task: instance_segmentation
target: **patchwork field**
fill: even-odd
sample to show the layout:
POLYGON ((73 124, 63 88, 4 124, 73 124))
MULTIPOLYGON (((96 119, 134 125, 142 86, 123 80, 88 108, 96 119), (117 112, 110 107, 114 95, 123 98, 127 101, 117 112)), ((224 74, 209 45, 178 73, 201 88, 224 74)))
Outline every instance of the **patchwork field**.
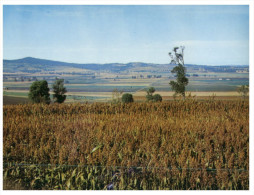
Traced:
MULTIPOLYGON (((133 79, 126 76, 116 77, 111 75, 111 77, 103 77, 101 76, 95 79, 82 78, 78 76, 72 76, 64 78, 69 82, 64 84, 67 89, 67 98, 66 102, 87 102, 85 101, 94 102, 94 101, 101 102, 107 102, 112 100, 112 93, 115 89, 124 93, 132 93, 137 101, 143 101, 146 94, 145 92, 149 87, 153 87, 156 89, 156 93, 160 94, 163 98, 163 100, 171 100, 173 95, 169 85, 170 80, 174 80, 176 78, 161 77, 163 78, 139 78, 133 79)), ((194 77, 189 78, 189 83, 186 89, 187 93, 191 93, 191 95, 195 95, 198 99, 207 99, 211 96, 214 96, 218 99, 237 99, 239 95, 237 92, 237 88, 242 85, 249 85, 249 78, 247 73, 243 74, 229 73, 230 74, 218 73, 215 78, 211 72, 210 76, 194 77)), ((4 90, 3 94, 4 96, 23 97, 27 97, 28 95, 29 88, 32 83, 27 81, 21 82, 7 81, 3 83, 4 90)), ((51 77, 47 77, 45 76, 38 79, 47 79, 50 89, 55 79, 51 77)))
MULTIPOLYGON (((188 66, 188 73, 189 83, 186 89, 186 100, 179 97, 174 99, 169 84, 170 80, 175 80, 174 75, 170 74, 169 65, 156 65, 150 64, 149 68, 140 63, 128 64, 129 69, 119 68, 119 64, 104 65, 102 70, 100 65, 86 65, 91 68, 97 67, 98 69, 85 70, 79 65, 70 69, 59 65, 53 70, 49 61, 47 67, 40 65, 41 70, 27 69, 27 63, 22 62, 17 68, 21 69, 24 73, 5 73, 3 87, 4 104, 3 113, 3 167, 4 189, 53 190, 99 190, 108 189, 131 190, 249 190, 249 98, 243 99, 237 92, 237 88, 242 85, 249 85, 248 67, 216 67, 188 66), (67 98, 64 104, 31 104, 27 98, 30 86, 36 80, 47 80, 52 98, 52 84, 59 78, 65 79, 65 86, 67 90, 67 98), (112 101, 114 90, 119 94, 130 93, 134 96, 134 103, 126 104, 112 101), (155 87, 155 93, 162 96, 163 102, 146 102, 146 90, 150 87, 155 87), (208 72, 212 70, 221 72, 208 72)), ((6 70, 13 71, 9 65, 6 70)), ((28 57, 27 61, 35 61, 28 57)))
MULTIPOLYGON (((65 103, 69 103, 78 102, 82 103, 87 102, 111 102, 112 100, 112 92, 66 92, 67 98, 65 102, 65 103)), ((215 91, 213 92, 186 92, 186 97, 190 96, 198 100, 208 100, 214 98, 212 99, 221 100, 237 100, 241 99, 241 96, 236 92, 232 91, 226 92, 215 91)), ((4 91, 4 104, 14 104, 25 103, 29 102, 27 96, 28 98, 28 91, 20 90, 7 90, 9 91, 4 91)), ((175 99, 173 97, 174 92, 170 91, 157 91, 154 93, 162 95, 163 101, 167 101, 175 99)), ((138 91, 134 93, 133 92, 134 101, 146 101, 146 92, 144 91, 138 91)), ((52 94, 51 97, 52 99, 52 94)))

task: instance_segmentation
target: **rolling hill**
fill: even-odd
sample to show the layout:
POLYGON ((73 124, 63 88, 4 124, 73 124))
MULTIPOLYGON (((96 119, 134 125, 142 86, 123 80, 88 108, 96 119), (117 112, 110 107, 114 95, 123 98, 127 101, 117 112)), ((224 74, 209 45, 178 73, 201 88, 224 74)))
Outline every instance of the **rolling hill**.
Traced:
MULTIPOLYGON (((23 72, 32 73, 44 71, 54 71, 55 69, 63 67, 85 69, 93 71, 102 71, 119 72, 128 70, 132 70, 139 69, 139 70, 146 69, 154 70, 159 69, 171 69, 176 65, 168 64, 158 64, 138 62, 122 63, 115 63, 99 64, 93 63, 85 64, 71 63, 49 60, 30 57, 20 59, 12 60, 3 60, 3 72, 13 73, 18 72, 23 72)), ((187 70, 191 70, 217 72, 235 72, 238 70, 248 70, 249 66, 247 65, 242 66, 242 65, 237 66, 235 65, 210 66, 205 65, 201 65, 185 64, 187 70)))

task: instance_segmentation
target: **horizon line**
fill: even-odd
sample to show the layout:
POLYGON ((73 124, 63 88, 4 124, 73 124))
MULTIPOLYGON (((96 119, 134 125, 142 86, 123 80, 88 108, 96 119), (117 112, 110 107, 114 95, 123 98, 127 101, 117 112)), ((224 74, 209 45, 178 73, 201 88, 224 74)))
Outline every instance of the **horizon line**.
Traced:
MULTIPOLYGON (((121 64, 138 63, 153 64, 164 65, 168 65, 166 64, 170 65, 170 63, 158 63, 146 62, 136 61, 124 63, 120 62, 101 63, 91 62, 83 63, 69 62, 56 60, 41 58, 28 56, 26 57, 15 59, 4 59, 3 57, 3 61, 6 60, 10 61, 26 59, 27 58, 29 58, 41 60, 45 60, 49 61, 60 62, 70 64, 78 64, 82 65, 89 64, 97 64, 101 65, 108 64, 121 64)), ((188 65, 205 66, 249 66, 249 64, 224 64, 216 65, 206 64, 208 65, 198 64, 187 63, 184 65, 188 65)))

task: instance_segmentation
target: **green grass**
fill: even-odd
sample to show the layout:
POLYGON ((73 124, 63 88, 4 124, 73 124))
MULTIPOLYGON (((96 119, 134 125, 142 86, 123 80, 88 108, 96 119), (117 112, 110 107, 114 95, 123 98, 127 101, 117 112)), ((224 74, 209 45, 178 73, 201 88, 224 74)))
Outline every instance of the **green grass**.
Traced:
POLYGON ((14 92, 4 91, 3 94, 4 96, 8 96, 23 97, 28 97, 28 92, 14 92))

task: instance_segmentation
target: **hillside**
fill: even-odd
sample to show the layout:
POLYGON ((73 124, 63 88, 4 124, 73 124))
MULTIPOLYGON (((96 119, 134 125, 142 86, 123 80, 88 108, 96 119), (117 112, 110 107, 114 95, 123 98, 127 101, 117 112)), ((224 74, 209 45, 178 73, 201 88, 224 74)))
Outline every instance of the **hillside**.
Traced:
POLYGON ((38 72, 50 70, 53 71, 59 67, 71 67, 75 68, 84 69, 95 71, 102 70, 112 71, 113 72, 122 71, 133 68, 135 66, 141 66, 145 67, 150 65, 151 64, 141 63, 130 63, 124 64, 118 63, 98 64, 93 63, 87 64, 69 63, 57 61, 41 59, 29 57, 26 57, 26 58, 14 60, 3 60, 4 68, 4 72, 15 72, 19 71, 24 72, 31 72, 31 70, 37 71, 38 72))
MULTIPOLYGON (((3 60, 3 72, 13 73, 18 72, 33 73, 47 71, 54 71, 60 68, 66 67, 67 68, 73 68, 84 69, 96 72, 97 71, 106 71, 113 72, 118 73, 116 72, 131 71, 141 72, 144 70, 157 71, 161 72, 163 70, 167 70, 171 69, 176 65, 168 64, 158 64, 138 62, 122 63, 114 63, 100 64, 92 63, 86 64, 70 63, 50 60, 34 58, 32 57, 27 57, 22 59, 10 60, 3 60)), ((243 71, 248 72, 249 66, 247 65, 242 66, 232 65, 211 66, 205 65, 200 65, 186 64, 187 71, 207 72, 232 72, 243 71)))

